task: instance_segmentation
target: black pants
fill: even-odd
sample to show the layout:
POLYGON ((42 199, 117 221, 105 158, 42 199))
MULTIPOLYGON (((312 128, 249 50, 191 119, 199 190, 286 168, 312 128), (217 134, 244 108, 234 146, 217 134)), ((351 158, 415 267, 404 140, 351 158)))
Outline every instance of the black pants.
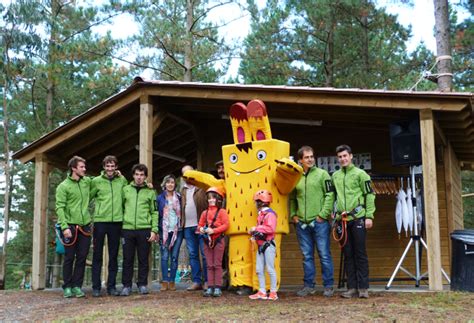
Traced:
POLYGON ((132 287, 132 281, 134 269, 135 252, 138 256, 138 271, 137 286, 144 286, 148 284, 147 278, 148 280, 149 263, 148 258, 151 246, 147 240, 150 238, 151 229, 135 230, 128 230, 122 229, 123 247, 123 265, 122 282, 124 287, 132 287))
POLYGON ((71 246, 65 246, 65 252, 63 266, 63 279, 64 281, 63 288, 70 288, 77 287, 81 288, 83 283, 84 277, 85 268, 86 260, 89 250, 91 238, 90 236, 86 236, 79 232, 75 232, 78 236, 75 244, 71 246))
POLYGON ((122 223, 120 222, 99 222, 94 223, 93 246, 92 278, 92 288, 96 290, 101 290, 101 273, 103 258, 103 249, 105 237, 107 235, 108 245, 108 256, 109 254, 108 268, 107 291, 115 289, 118 266, 117 260, 119 248, 122 223))
POLYGON ((348 289, 367 289, 369 286, 369 270, 368 259, 366 249, 366 237, 365 218, 353 220, 347 223, 347 231, 348 237, 347 242, 343 249, 345 260, 345 265, 347 276, 347 281, 348 289))

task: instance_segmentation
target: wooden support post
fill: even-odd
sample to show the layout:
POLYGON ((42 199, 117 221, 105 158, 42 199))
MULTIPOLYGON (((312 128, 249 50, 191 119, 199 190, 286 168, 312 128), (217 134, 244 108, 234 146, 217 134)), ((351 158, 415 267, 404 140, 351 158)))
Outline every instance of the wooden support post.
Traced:
MULTIPOLYGON (((148 180, 151 182, 153 178, 153 127, 154 122, 153 115, 153 106, 150 102, 150 97, 147 95, 142 95, 140 98, 140 111, 139 156, 139 162, 146 165, 148 169, 148 180)), ((148 285, 151 286, 152 278, 153 252, 150 252, 149 259, 148 285)), ((152 250, 154 248, 149 248, 152 250)))
POLYGON ((148 179, 152 179, 153 141, 153 105, 149 102, 150 98, 146 95, 142 95, 140 99, 140 112, 139 147, 139 162, 146 165, 148 168, 148 179))
POLYGON ((39 154, 35 156, 35 182, 34 205, 33 239, 32 262, 32 289, 37 290, 45 288, 45 277, 47 253, 46 244, 47 246, 47 215, 48 193, 48 185, 49 165, 44 154, 39 154))
POLYGON ((433 114, 431 109, 420 110, 420 128, 422 152, 423 178, 425 216, 426 234, 428 249, 427 255, 428 259, 429 289, 438 291, 442 289, 441 257, 440 238, 437 182, 435 148, 433 114))

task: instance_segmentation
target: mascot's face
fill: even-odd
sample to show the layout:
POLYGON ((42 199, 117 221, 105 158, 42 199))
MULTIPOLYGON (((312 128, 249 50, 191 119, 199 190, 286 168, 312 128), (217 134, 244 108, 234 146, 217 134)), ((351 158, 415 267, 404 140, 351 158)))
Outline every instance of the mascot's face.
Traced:
POLYGON ((269 166, 271 160, 269 154, 269 145, 268 141, 261 141, 257 142, 250 142, 231 146, 230 149, 226 149, 226 154, 228 158, 227 163, 229 168, 233 175, 237 176, 250 174, 251 175, 257 175, 261 172, 265 172, 265 167, 269 166))

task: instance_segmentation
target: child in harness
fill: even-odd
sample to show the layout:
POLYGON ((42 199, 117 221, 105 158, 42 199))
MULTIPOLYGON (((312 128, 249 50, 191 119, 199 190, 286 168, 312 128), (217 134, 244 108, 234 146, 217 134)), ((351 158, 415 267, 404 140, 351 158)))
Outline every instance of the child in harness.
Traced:
POLYGON ((216 187, 210 187, 206 192, 208 204, 208 208, 202 212, 197 229, 202 236, 205 242, 204 247, 204 252, 207 262, 208 289, 203 294, 204 297, 219 297, 223 294, 221 290, 223 281, 222 276, 223 272, 222 267, 222 260, 225 248, 224 232, 228 229, 229 224, 227 211, 222 208, 223 199, 225 194, 222 190, 216 187))
POLYGON ((276 255, 276 246, 274 240, 277 222, 277 214, 269 206, 272 201, 272 194, 266 190, 260 190, 255 193, 254 198, 258 212, 257 226, 251 228, 248 233, 252 235, 251 239, 255 240, 258 246, 258 249, 256 257, 256 271, 259 282, 259 289, 257 293, 249 296, 250 299, 255 300, 261 299, 276 300, 278 299, 277 292, 277 277, 274 264, 276 255), (265 266, 270 278, 270 292, 267 297, 267 294, 265 276, 265 266))

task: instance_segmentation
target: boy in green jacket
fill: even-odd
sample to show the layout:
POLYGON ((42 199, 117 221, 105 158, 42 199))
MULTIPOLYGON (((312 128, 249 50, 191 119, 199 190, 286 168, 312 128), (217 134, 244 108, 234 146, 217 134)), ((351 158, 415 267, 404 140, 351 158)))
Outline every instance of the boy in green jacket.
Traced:
POLYGON ((346 145, 341 145, 336 148, 336 152, 341 169, 333 173, 332 177, 336 192, 337 198, 337 207, 336 219, 340 221, 343 216, 347 219, 347 240, 343 247, 347 280, 348 291, 341 294, 342 297, 347 298, 355 297, 368 298, 369 276, 369 270, 368 259, 366 249, 366 230, 372 228, 375 209, 375 195, 372 189, 370 176, 363 170, 355 166, 352 162, 353 157, 351 148, 346 145))
POLYGON ((83 283, 86 260, 89 250, 91 237, 91 217, 88 208, 89 204, 90 182, 90 178, 85 176, 86 170, 86 160, 78 156, 73 156, 68 163, 69 173, 66 179, 60 183, 56 190, 56 199, 55 204, 58 221, 64 237, 65 253, 63 265, 63 278, 64 282, 63 286, 65 298, 76 297, 84 297, 85 295, 81 288, 83 283))
POLYGON ((105 236, 107 236, 108 246, 108 254, 109 258, 108 267, 107 294, 117 296, 116 283, 116 277, 118 269, 118 262, 117 260, 119 248, 123 217, 122 192, 124 186, 127 185, 127 180, 118 171, 118 161, 116 157, 110 155, 105 157, 102 164, 103 170, 100 175, 93 178, 91 184, 91 194, 90 198, 95 201, 94 222, 94 228, 93 239, 94 243, 92 267, 92 285, 94 297, 99 297, 101 293, 101 273, 103 257, 103 249, 105 236))
POLYGON ((304 287, 296 294, 301 297, 307 296, 316 292, 315 285, 315 273, 314 252, 316 247, 319 257, 321 266, 322 278, 324 289, 323 296, 328 297, 333 296, 333 285, 334 281, 333 274, 334 270, 330 247, 330 236, 331 226, 329 222, 334 200, 334 194, 330 176, 327 171, 315 166, 315 160, 313 150, 310 146, 303 146, 298 151, 298 155, 299 163, 303 166, 304 173, 292 193, 290 200, 290 214, 295 225, 297 237, 303 257, 304 287))
POLYGON ((138 256, 138 273, 137 284, 140 295, 148 294, 147 284, 149 265, 148 258, 150 250, 150 243, 156 240, 158 229, 158 212, 156 206, 156 194, 154 190, 149 188, 145 181, 148 175, 148 170, 146 166, 142 164, 137 164, 132 167, 133 182, 123 188, 123 197, 124 215, 122 228, 123 248, 123 269, 122 278, 123 288, 120 296, 129 296, 131 292, 135 252, 138 256))

